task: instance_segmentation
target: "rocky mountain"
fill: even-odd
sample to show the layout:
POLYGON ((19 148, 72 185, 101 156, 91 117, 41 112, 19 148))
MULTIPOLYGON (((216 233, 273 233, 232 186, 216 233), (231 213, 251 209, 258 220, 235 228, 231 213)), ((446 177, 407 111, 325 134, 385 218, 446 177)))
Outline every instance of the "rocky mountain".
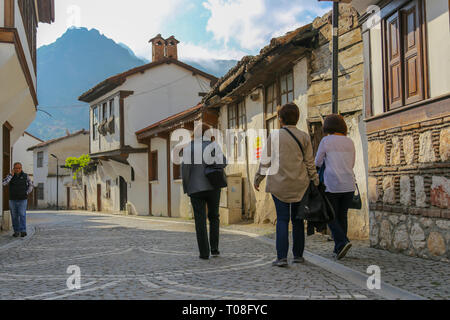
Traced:
MULTIPOLYGON (((84 128, 89 130, 88 106, 77 99, 82 93, 109 77, 149 62, 144 59, 138 58, 129 47, 122 43, 117 43, 113 40, 108 38, 95 29, 77 28, 70 28, 52 44, 40 47, 37 51, 38 93, 39 103, 37 117, 27 130, 32 134, 45 140, 50 139, 66 134, 67 130, 73 132, 84 128)), ((219 77, 223 76, 238 61, 230 60, 180 60, 204 71, 219 77)))

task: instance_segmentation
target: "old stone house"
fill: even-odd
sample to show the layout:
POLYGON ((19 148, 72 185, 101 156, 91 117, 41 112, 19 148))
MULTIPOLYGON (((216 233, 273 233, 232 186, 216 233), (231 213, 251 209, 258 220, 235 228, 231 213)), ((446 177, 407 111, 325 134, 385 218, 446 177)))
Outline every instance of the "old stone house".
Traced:
POLYGON ((436 259, 450 259, 450 144, 449 140, 450 126, 450 29, 449 2, 444 0, 353 1, 352 5, 360 11, 360 22, 364 42, 365 118, 368 141, 369 191, 371 232, 370 239, 372 246, 415 256, 436 259))
POLYGON ((90 104, 90 122, 91 130, 89 148, 94 170, 83 176, 85 207, 90 210, 141 215, 151 215, 170 216, 170 204, 160 205, 151 199, 167 199, 167 177, 163 172, 172 172, 171 166, 162 166, 165 162, 164 157, 170 150, 162 135, 151 143, 149 139, 139 140, 135 133, 147 127, 195 106, 210 89, 217 78, 178 60, 178 40, 172 36, 166 39, 159 35, 149 41, 152 45, 152 62, 106 79, 80 96, 79 100, 90 104), (156 160, 159 166, 155 168, 156 160))
MULTIPOLYGON (((310 134, 315 153, 323 136, 322 129, 322 121, 325 116, 332 113, 331 100, 332 25, 330 12, 307 25, 272 40, 270 44, 261 50, 260 55, 245 57, 217 83, 211 92, 205 97, 204 102, 208 110, 214 110, 219 118, 218 128, 223 131, 230 129, 240 129, 247 132, 251 129, 265 129, 270 130, 279 128, 276 112, 278 107, 288 102, 295 102, 301 110, 299 128, 310 134)), ((349 5, 341 5, 340 12, 339 39, 340 43, 339 60, 339 111, 345 118, 349 128, 349 135, 353 140, 357 149, 357 156, 355 174, 363 199, 363 209, 358 211, 352 209, 349 213, 349 235, 353 238, 369 238, 369 218, 366 192, 367 170, 367 151, 363 113, 363 47, 357 12, 349 5)), ((244 154, 244 161, 228 166, 227 173, 231 175, 237 174, 243 176, 244 217, 253 218, 256 223, 274 223, 276 218, 273 202, 269 194, 254 191, 253 180, 258 165, 249 161, 255 155, 259 155, 265 136, 258 135, 255 140, 248 139, 225 141, 225 148, 228 154, 244 154)))

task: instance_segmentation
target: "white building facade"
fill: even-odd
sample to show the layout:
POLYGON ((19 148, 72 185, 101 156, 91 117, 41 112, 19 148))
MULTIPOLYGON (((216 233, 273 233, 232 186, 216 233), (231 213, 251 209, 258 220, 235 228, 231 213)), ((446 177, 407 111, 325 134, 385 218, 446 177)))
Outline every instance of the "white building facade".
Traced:
MULTIPOLYGON (((36 91, 37 84, 36 69, 36 33, 39 22, 50 23, 54 22, 54 0, 0 0, 0 127, 0 150, 3 154, 0 158, 0 167, 2 179, 11 171, 12 154, 11 148, 34 119, 36 114, 36 107, 38 103, 36 91)), ((0 187, 0 203, 2 207, 0 211, 3 217, 10 216, 2 213, 9 211, 8 194, 8 188, 0 187)), ((2 217, 2 228, 7 230, 10 222, 6 221, 2 217)))
MULTIPOLYGON (((153 61, 147 65, 141 66, 107 79, 82 95, 78 100, 90 103, 90 154, 96 165, 94 170, 88 175, 84 175, 83 182, 87 197, 86 206, 89 210, 140 215, 167 215, 167 212, 151 206, 149 198, 154 191, 154 197, 160 197, 164 194, 150 187, 149 174, 149 145, 137 139, 136 132, 166 118, 198 104, 202 94, 208 92, 216 78, 177 60, 177 41, 173 36, 165 40, 159 35, 150 41, 153 45, 153 61)), ((163 154, 165 145, 162 141, 159 154, 163 154)), ((163 182, 151 182, 164 188, 163 182)), ((150 149, 156 148, 156 142, 150 149)), ((159 170, 165 170, 162 165, 159 170)))
POLYGON ((65 164, 65 160, 70 157, 78 157, 89 153, 89 132, 82 130, 81 131, 62 137, 38 144, 28 149, 33 152, 33 170, 34 176, 35 198, 34 208, 45 209, 58 207, 66 209, 83 207, 83 202, 81 181, 74 181, 71 169, 63 168, 65 164))

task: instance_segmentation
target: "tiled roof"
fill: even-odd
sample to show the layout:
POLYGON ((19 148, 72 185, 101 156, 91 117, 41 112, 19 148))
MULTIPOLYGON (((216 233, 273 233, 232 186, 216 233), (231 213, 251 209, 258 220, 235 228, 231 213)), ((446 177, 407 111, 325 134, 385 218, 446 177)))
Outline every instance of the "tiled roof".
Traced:
POLYGON ((147 127, 136 132, 137 137, 138 136, 142 134, 150 131, 153 129, 159 128, 163 128, 167 126, 169 126, 174 123, 172 122, 180 121, 192 115, 194 115, 202 110, 203 104, 199 104, 194 107, 188 109, 157 122, 147 127))
POLYGON ((46 141, 29 148, 27 151, 32 151, 35 149, 47 146, 54 143, 70 138, 81 134, 89 134, 89 131, 87 131, 84 129, 83 129, 79 131, 72 134, 71 134, 61 137, 46 141))
POLYGON ((191 66, 175 59, 169 58, 165 58, 158 61, 154 62, 138 67, 131 69, 127 71, 111 77, 103 81, 97 85, 81 95, 78 99, 84 102, 91 102, 105 94, 113 90, 123 84, 126 80, 126 78, 130 76, 164 64, 175 64, 179 66, 202 76, 214 82, 218 80, 216 77, 191 66))

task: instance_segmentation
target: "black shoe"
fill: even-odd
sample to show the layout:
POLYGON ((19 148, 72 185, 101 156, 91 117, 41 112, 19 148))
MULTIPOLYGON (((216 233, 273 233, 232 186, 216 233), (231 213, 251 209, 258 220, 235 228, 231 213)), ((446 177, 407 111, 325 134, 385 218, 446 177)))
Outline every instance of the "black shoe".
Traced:
POLYGON ((348 251, 352 246, 352 245, 349 241, 339 252, 337 255, 337 260, 339 260, 343 258, 344 258, 348 251))
POLYGON ((288 263, 287 259, 279 259, 275 260, 272 264, 272 266, 283 267, 288 267, 288 263))
POLYGON ((19 237, 20 235, 20 233, 18 232, 14 232, 13 237, 19 237))
POLYGON ((305 261, 306 260, 302 257, 294 257, 293 262, 294 263, 304 263, 305 261))
POLYGON ((218 257, 220 255, 220 251, 216 250, 218 251, 211 251, 211 256, 214 257, 218 257))
POLYGON ((22 237, 26 237, 27 235, 27 233, 25 232, 21 232, 20 236, 22 237))
POLYGON ((204 260, 208 260, 210 258, 207 256, 199 256, 199 258, 204 260))

